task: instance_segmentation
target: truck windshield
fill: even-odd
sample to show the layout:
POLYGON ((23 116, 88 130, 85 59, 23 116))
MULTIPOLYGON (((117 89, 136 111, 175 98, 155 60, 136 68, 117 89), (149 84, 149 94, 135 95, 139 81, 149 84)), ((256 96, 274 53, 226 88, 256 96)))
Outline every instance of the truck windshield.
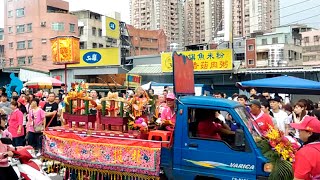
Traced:
POLYGON ((255 140, 260 137, 261 137, 261 134, 255 127, 252 123, 253 122, 253 118, 252 117, 245 108, 246 107, 236 107, 235 110, 243 121, 247 127, 249 131, 252 135, 255 140))

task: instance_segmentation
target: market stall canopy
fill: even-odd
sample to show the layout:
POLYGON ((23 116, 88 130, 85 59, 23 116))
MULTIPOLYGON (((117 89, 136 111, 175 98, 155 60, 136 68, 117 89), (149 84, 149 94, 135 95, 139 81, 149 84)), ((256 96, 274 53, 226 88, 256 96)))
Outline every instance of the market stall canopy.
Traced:
POLYGON ((36 77, 38 78, 34 78, 24 84, 25 87, 32 88, 39 88, 48 89, 56 87, 60 87, 65 84, 63 83, 59 80, 54 78, 48 77, 36 77))
POLYGON ((248 81, 238 82, 236 84, 237 87, 243 90, 247 90, 252 87, 257 88, 259 92, 266 91, 273 93, 277 93, 298 94, 307 94, 320 95, 320 82, 309 80, 299 78, 290 76, 279 76, 279 77, 260 79, 248 81))

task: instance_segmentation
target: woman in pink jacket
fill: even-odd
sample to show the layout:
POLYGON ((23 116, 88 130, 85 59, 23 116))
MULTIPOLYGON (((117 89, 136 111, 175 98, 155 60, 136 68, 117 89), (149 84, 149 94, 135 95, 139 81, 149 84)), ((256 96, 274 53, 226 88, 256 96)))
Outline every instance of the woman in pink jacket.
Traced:
POLYGON ((36 129, 38 129, 34 127, 40 127, 44 128, 45 115, 45 111, 40 108, 39 105, 39 99, 36 98, 31 101, 31 103, 30 108, 28 116, 28 121, 26 127, 28 134, 28 145, 29 145, 33 146, 36 150, 40 150, 41 148, 42 143, 41 142, 41 137, 43 133, 35 130, 36 129))
POLYGON ((16 101, 12 101, 14 102, 11 102, 11 106, 12 112, 9 117, 9 124, 8 129, 11 134, 12 134, 13 140, 13 146, 15 147, 20 146, 24 146, 24 137, 23 118, 23 114, 18 108, 18 104, 16 101))
MULTIPOLYGON (((12 157, 13 155, 12 151, 15 149, 7 145, 1 143, 1 140, 0 143, 0 180, 17 180, 18 178, 18 177, 13 168, 9 165, 8 158, 8 157, 12 157)), ((1 116, 0 131, 0 138, 11 138, 11 133, 8 132, 5 128, 6 121, 6 117, 5 116, 1 116)))

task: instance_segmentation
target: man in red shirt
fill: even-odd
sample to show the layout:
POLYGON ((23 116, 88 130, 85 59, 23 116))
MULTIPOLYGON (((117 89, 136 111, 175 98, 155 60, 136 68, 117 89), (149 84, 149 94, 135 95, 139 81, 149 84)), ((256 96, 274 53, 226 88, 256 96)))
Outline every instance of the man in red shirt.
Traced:
POLYGON ((303 180, 320 179, 320 121, 315 117, 310 116, 306 116, 300 123, 290 123, 291 127, 299 130, 299 135, 300 139, 305 143, 302 148, 296 152, 295 156, 295 160, 293 165, 294 175, 294 180, 303 180))
POLYGON ((250 111, 252 116, 254 120, 254 122, 253 123, 256 128, 262 135, 266 134, 266 132, 268 132, 270 128, 271 127, 269 126, 274 127, 273 121, 272 120, 269 114, 264 113, 261 109, 261 105, 260 101, 256 100, 252 100, 248 105, 250 106, 250 111))

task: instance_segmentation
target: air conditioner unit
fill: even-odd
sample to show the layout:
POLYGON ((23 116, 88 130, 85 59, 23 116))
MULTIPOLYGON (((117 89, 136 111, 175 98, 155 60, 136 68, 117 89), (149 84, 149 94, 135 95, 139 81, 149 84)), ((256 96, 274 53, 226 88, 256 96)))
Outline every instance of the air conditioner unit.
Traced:
POLYGON ((41 27, 46 27, 46 22, 44 21, 40 23, 41 27))

